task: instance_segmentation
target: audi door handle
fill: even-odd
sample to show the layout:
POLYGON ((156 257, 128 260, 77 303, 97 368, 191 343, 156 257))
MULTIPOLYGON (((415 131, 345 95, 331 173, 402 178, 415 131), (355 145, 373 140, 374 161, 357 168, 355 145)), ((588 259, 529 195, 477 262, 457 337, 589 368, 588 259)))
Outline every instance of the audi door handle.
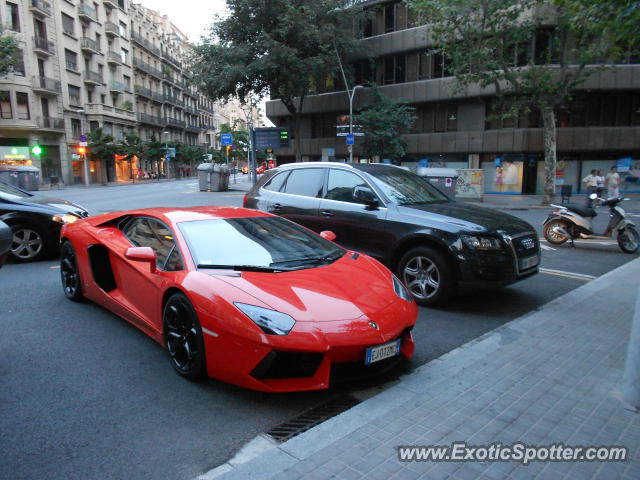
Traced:
POLYGON ((331 217, 335 215, 332 212, 328 211, 322 211, 321 214, 322 215, 326 217, 331 217))
POLYGON ((272 205, 272 209, 275 210, 277 210, 281 208, 281 204, 277 203, 276 203, 272 205))

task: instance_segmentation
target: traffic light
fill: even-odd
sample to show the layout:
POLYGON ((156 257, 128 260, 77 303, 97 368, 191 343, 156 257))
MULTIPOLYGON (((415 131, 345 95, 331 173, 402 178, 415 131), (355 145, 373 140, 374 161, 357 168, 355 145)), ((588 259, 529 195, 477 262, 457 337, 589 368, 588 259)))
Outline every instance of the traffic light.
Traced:
POLYGON ((289 130, 287 129, 281 129, 279 133, 280 141, 280 147, 283 148, 288 148, 289 146, 289 141, 290 139, 289 134, 289 130))
POLYGON ((32 146, 31 151, 33 155, 40 156, 42 152, 42 148, 37 144, 36 144, 32 146))

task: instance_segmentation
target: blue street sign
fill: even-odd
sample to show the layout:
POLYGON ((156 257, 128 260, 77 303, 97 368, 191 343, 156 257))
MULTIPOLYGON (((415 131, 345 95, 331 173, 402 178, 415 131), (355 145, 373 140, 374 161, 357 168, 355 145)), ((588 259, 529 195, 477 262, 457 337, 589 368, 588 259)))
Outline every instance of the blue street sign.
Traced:
POLYGON ((223 133, 220 135, 221 141, 221 145, 224 146, 231 146, 233 142, 232 134, 230 133, 223 133))
POLYGON ((354 144, 355 136, 354 134, 347 134, 345 138, 346 138, 346 145, 352 145, 354 144))
POLYGON ((87 136, 85 135, 80 135, 79 137, 79 141, 82 142, 87 142, 87 136))

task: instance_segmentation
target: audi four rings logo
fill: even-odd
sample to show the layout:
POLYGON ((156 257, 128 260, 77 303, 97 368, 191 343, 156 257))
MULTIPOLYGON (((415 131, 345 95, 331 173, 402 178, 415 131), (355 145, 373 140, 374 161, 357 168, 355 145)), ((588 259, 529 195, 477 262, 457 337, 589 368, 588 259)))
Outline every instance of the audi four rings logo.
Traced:
POLYGON ((535 247, 535 243, 533 239, 529 238, 526 238, 521 241, 521 245, 526 249, 530 249, 535 247))
POLYGON ((370 321, 369 323, 369 327, 370 326, 375 329, 378 330, 379 330, 379 328, 377 324, 373 321, 370 321))

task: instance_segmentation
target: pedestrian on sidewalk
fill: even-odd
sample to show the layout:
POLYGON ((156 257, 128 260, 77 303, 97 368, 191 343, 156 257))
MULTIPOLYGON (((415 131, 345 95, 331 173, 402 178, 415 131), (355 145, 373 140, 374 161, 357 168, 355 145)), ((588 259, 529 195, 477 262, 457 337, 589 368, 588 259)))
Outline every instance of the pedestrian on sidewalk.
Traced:
POLYGON ((598 197, 602 197, 605 187, 605 178, 604 174, 602 170, 598 170, 596 174, 596 183, 597 181, 596 192, 598 196, 598 197))
POLYGON ((619 173, 617 173, 617 167, 613 166, 608 174, 607 173, 606 181, 608 192, 608 196, 616 198, 619 197, 619 193, 620 177, 619 173))
POLYGON ((586 202, 586 207, 592 209, 593 201, 589 196, 596 191, 597 186, 596 169, 590 171, 589 175, 582 179, 582 181, 585 185, 587 191, 586 202))

